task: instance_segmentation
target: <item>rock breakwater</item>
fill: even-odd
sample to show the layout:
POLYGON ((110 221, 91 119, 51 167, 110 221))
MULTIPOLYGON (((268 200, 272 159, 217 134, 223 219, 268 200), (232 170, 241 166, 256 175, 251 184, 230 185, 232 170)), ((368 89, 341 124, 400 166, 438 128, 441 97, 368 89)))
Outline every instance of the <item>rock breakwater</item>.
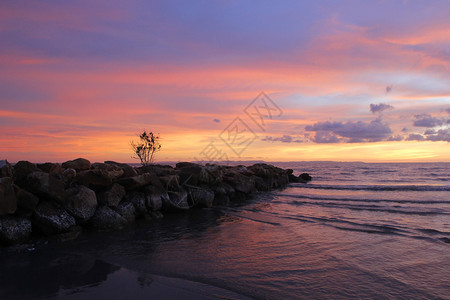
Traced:
POLYGON ((187 210, 197 207, 209 207, 243 201, 256 192, 285 187, 290 182, 305 182, 312 179, 306 172, 296 177, 291 169, 282 169, 268 164, 260 163, 249 166, 225 166, 213 164, 202 165, 188 162, 177 163, 175 167, 168 165, 150 165, 136 168, 126 164, 109 161, 102 163, 92 163, 85 159, 80 158, 60 164, 56 163, 35 164, 27 161, 20 161, 13 166, 6 161, 0 161, 0 244, 8 245, 26 242, 33 236, 59 236, 64 239, 76 237, 83 229, 105 230, 121 228, 141 218, 161 218, 164 213, 187 210))

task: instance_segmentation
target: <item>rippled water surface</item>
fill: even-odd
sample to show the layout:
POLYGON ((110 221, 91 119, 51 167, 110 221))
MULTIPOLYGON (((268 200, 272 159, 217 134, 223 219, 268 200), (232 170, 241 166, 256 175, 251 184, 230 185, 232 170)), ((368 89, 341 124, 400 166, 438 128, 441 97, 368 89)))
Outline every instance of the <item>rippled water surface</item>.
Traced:
POLYGON ((450 164, 369 164, 359 163, 305 162, 301 163, 277 163, 282 167, 294 169, 296 173, 307 172, 314 176, 310 184, 291 184, 287 189, 259 195, 239 205, 168 215, 162 220, 147 222, 113 233, 87 233, 72 242, 29 245, 0 251, 0 298, 60 298, 109 297, 108 292, 122 299, 134 293, 135 298, 153 296, 159 298, 201 299, 222 298, 292 299, 301 298, 322 299, 326 298, 415 299, 450 299, 450 164))

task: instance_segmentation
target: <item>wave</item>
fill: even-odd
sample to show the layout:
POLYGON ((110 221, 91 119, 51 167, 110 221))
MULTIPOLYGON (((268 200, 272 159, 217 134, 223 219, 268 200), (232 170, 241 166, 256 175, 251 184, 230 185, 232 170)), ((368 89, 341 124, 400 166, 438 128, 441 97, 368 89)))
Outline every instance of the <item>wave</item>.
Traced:
POLYGON ((345 204, 329 202, 320 202, 298 201, 294 201, 290 204, 297 205, 302 205, 306 204, 334 208, 339 208, 360 211, 365 211, 382 212, 403 214, 414 215, 450 215, 450 213, 444 211, 440 209, 430 210, 425 210, 418 208, 410 207, 403 209, 400 208, 386 207, 374 205, 357 205, 345 204), (409 210, 414 209, 416 210, 409 210))
POLYGON ((372 199, 350 198, 339 198, 322 196, 314 195, 309 195, 289 194, 279 193, 278 196, 289 197, 301 199, 321 200, 340 201, 346 202, 348 201, 352 202, 377 203, 384 202, 406 204, 450 204, 450 200, 446 201, 447 200, 409 200, 387 199, 372 199))
POLYGON ((292 183, 291 186, 298 188, 320 189, 343 190, 358 190, 381 191, 450 191, 450 185, 443 186, 437 185, 336 185, 316 184, 312 184, 292 183))

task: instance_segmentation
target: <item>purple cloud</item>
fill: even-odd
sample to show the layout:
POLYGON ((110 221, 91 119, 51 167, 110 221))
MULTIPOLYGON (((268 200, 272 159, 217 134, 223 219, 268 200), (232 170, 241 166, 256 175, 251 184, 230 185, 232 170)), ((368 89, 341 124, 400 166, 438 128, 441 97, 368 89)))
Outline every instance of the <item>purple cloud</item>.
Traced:
POLYGON ((415 118, 414 122, 414 126, 419 127, 432 127, 439 126, 443 124, 443 121, 430 115, 431 114, 420 114, 414 116, 415 118))
POLYGON ((336 136, 326 131, 317 131, 315 137, 312 138, 312 141, 316 143, 339 143, 340 141, 340 139, 336 136))
POLYGON ((428 134, 426 138, 427 140, 434 141, 443 141, 450 142, 450 129, 446 128, 448 129, 441 129, 436 132, 433 134, 428 134))
POLYGON ((380 104, 370 104, 370 110, 372 113, 376 113, 384 111, 389 109, 393 109, 394 107, 388 104, 382 103, 378 103, 380 104))
POLYGON ((423 135, 419 134, 411 133, 413 134, 409 134, 409 136, 405 139, 408 141, 424 141, 425 139, 425 137, 423 135))
MULTIPOLYGON (((388 125, 382 123, 380 119, 377 119, 368 123, 362 121, 354 122, 320 122, 305 127, 305 131, 316 131, 316 140, 324 141, 328 139, 328 136, 324 136, 323 133, 317 138, 317 132, 326 132, 331 133, 342 138, 347 138, 346 142, 374 142, 384 140, 390 137, 392 133, 392 131, 388 125)), ((330 139, 335 143, 337 139, 330 139)))

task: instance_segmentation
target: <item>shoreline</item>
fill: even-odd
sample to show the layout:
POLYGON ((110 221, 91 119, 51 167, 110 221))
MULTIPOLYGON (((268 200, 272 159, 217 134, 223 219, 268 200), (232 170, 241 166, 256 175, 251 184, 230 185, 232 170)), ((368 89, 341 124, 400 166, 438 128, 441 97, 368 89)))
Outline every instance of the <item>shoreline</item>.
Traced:
POLYGON ((292 169, 283 169, 264 163, 257 163, 247 167, 242 165, 228 166, 213 164, 202 165, 189 162, 179 162, 174 166, 157 164, 137 167, 111 161, 100 163, 94 163, 82 158, 60 163, 33 164, 27 161, 19 161, 14 166, 5 161, 0 161, 0 245, 5 246, 24 243, 35 237, 56 237, 62 240, 76 239, 83 230, 118 230, 140 219, 157 219, 168 213, 218 205, 227 205, 233 202, 243 202, 257 192, 264 192, 286 187, 289 182, 308 182, 312 178, 306 173, 295 176, 292 169))

